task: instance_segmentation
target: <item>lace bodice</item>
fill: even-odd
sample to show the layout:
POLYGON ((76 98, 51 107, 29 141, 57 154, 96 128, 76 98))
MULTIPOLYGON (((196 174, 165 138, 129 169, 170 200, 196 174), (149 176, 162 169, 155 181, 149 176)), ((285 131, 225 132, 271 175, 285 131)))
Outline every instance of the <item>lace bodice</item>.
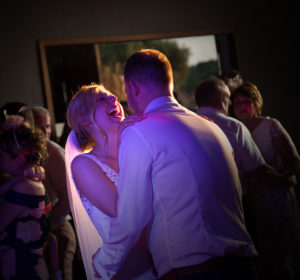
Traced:
MULTIPOLYGON (((91 203, 86 197, 82 196, 78 189, 76 188, 77 191, 81 199, 82 203, 88 214, 92 222, 96 228, 98 232, 104 241, 107 237, 110 229, 110 217, 105 214, 102 212, 91 203)), ((107 165, 97 159, 94 155, 88 154, 81 154, 77 156, 84 156, 89 158, 96 162, 112 182, 117 186, 118 184, 118 173, 107 165)))

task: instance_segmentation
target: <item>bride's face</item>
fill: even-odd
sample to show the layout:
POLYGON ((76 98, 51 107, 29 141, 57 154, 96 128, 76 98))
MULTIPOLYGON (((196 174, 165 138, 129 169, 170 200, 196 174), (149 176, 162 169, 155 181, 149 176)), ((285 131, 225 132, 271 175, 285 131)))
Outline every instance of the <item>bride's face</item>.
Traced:
POLYGON ((122 107, 118 101, 117 102, 117 97, 112 94, 111 94, 104 92, 99 94, 98 93, 96 102, 97 102, 95 109, 94 116, 94 122, 100 127, 105 130, 108 130, 114 127, 119 127, 119 126, 121 122, 124 118, 124 112, 122 107))

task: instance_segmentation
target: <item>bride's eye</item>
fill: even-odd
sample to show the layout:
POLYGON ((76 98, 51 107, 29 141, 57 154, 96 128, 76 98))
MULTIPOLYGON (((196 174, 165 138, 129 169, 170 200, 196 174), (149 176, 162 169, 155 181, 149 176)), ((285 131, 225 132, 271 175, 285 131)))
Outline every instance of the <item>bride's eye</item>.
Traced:
POLYGON ((102 95, 102 97, 97 98, 96 102, 98 103, 99 102, 105 101, 105 99, 102 95))

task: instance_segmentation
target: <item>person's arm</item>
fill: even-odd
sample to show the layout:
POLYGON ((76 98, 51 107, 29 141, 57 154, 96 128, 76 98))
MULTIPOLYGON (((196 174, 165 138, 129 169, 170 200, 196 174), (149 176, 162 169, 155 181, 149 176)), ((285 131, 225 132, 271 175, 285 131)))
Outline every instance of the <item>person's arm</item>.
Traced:
POLYGON ((107 279, 111 279, 118 271, 130 250, 136 243, 142 231, 149 222, 152 215, 153 192, 151 176, 153 159, 152 154, 146 140, 139 133, 135 127, 128 127, 122 136, 119 152, 119 167, 120 171, 118 189, 118 214, 117 218, 111 220, 109 239, 104 241, 103 247, 94 255, 93 262, 95 269, 102 278, 107 279))
POLYGON ((11 175, 6 174, 2 174, 0 186, 0 197, 4 196, 5 193, 11 188, 13 184, 22 178, 28 178, 35 181, 40 181, 44 180, 45 176, 45 171, 43 167, 36 165, 28 165, 25 169, 23 174, 22 176, 14 177, 9 176, 11 175))
MULTIPOLYGON (((241 123, 238 131, 237 140, 238 141, 237 146, 238 151, 237 155, 239 159, 238 159, 241 164, 243 171, 246 172, 252 171, 265 164, 266 163, 258 147, 254 141, 247 127, 241 123)), ((255 176, 255 172, 252 172, 252 175, 255 176)), ((260 173, 257 174, 260 175, 260 173)))
POLYGON ((261 183, 266 187, 281 187, 285 184, 288 188, 289 187, 293 186, 296 182, 295 183, 295 178, 291 176, 287 176, 278 172, 271 166, 266 163, 258 167, 247 172, 247 176, 254 178, 261 183))
POLYGON ((80 193, 85 197, 96 207, 101 211, 107 215, 111 217, 117 217, 117 200, 118 196, 116 187, 110 180, 96 162, 89 158, 84 156, 78 156, 72 161, 71 168, 74 181, 80 193))
POLYGON ((66 182, 66 177, 65 162, 64 153, 63 149, 60 149, 55 147, 51 149, 47 162, 46 167, 46 176, 50 186, 54 190, 52 190, 55 194, 58 200, 56 204, 53 207, 51 211, 50 221, 50 225, 51 231, 55 229, 59 226, 66 215, 70 213, 70 209, 69 205, 67 189, 66 182))

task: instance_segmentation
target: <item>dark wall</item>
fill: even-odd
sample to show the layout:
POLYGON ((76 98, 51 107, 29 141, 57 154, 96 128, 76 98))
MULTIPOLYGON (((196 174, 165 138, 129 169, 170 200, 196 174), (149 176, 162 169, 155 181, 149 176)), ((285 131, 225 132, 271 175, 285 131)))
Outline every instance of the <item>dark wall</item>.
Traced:
POLYGON ((235 35, 239 68, 245 78, 257 84, 264 98, 264 113, 279 119, 291 135, 299 150, 300 144, 300 138, 296 122, 298 118, 299 96, 296 86, 296 78, 297 70, 296 59, 297 55, 295 42, 296 38, 296 9, 290 1, 279 6, 271 1, 256 0, 252 1, 205 1, 197 0, 193 1, 153 0, 148 3, 144 1, 114 1, 88 0, 82 1, 32 0, 30 1, 6 1, 1 6, 0 28, 1 34, 0 52, 1 70, 0 78, 1 86, 0 104, 10 101, 22 101, 29 104, 44 105, 44 97, 37 46, 37 40, 44 39, 74 38, 83 37, 98 37, 109 35, 173 32, 184 31, 200 31, 206 34, 219 32, 223 30, 232 30, 235 35))

